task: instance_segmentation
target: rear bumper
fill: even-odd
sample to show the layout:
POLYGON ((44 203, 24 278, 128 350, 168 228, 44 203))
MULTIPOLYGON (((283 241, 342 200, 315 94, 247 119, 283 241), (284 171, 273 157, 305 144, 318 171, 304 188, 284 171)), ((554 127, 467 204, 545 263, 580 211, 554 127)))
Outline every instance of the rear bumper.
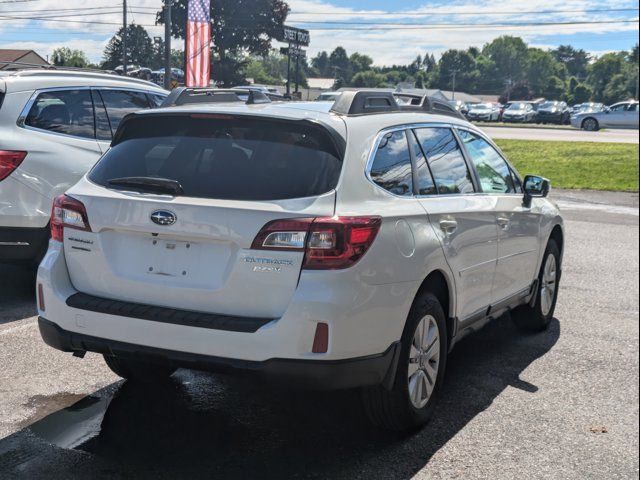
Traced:
POLYGON ((383 353, 361 357, 338 360, 309 360, 274 358, 264 361, 251 361, 211 356, 138 345, 96 337, 65 330, 56 324, 40 316, 38 322, 41 335, 46 344, 56 349, 67 352, 93 352, 130 358, 177 367, 220 372, 254 373, 263 376, 268 380, 302 388, 334 390, 383 384, 388 387, 393 383, 395 369, 400 351, 400 342, 395 342, 383 353))
POLYGON ((7 262, 38 261, 45 251, 49 239, 50 231, 48 227, 42 228, 28 228, 6 227, 0 227, 0 262, 7 262))

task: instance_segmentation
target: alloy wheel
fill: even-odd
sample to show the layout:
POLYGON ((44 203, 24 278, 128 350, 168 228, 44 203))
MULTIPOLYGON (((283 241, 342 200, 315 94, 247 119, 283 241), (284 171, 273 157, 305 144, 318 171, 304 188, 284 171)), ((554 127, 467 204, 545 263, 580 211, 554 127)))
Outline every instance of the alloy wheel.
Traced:
POLYGON ((417 409, 423 408, 429 400, 433 392, 438 375, 440 359, 440 334, 437 322, 433 316, 427 315, 419 321, 414 333, 409 354, 408 377, 408 393, 413 406, 417 409))
POLYGON ((542 314, 546 317, 551 310, 554 300, 557 283, 556 284, 557 269, 555 256, 553 254, 549 254, 546 260, 543 272, 541 289, 540 292, 540 303, 542 314))

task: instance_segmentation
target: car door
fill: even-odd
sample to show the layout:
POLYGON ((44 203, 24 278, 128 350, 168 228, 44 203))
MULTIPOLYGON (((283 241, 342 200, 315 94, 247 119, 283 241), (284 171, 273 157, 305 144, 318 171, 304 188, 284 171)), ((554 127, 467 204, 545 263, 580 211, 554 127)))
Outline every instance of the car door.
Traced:
POLYGON ((428 215, 430 223, 440 240, 447 261, 455 277, 457 301, 456 314, 463 326, 485 315, 489 305, 497 256, 497 231, 492 201, 488 196, 476 195, 476 186, 453 130, 447 126, 428 126, 414 129, 410 138, 415 157, 417 197, 428 215))
POLYGON ((639 103, 629 103, 625 110, 625 118, 623 123, 621 126, 625 128, 638 128, 639 124, 639 109, 638 111, 639 103))
POLYGON ((534 208, 524 206, 522 188, 519 180, 506 161, 492 144, 479 133, 464 129, 458 129, 466 153, 477 174, 481 190, 490 199, 494 209, 497 228, 497 261, 491 297, 493 305, 498 305, 530 289, 535 277, 540 247, 539 237, 541 218, 541 213, 534 208))
POLYGON ((599 117, 600 121, 599 122, 601 127, 618 127, 622 126, 625 122, 626 114, 625 110, 629 104, 627 103, 619 103, 612 106, 599 117))
POLYGON ((101 155, 101 150, 96 140, 92 99, 89 88, 77 87, 40 90, 36 91, 18 119, 18 125, 29 131, 28 142, 25 146, 28 155, 17 171, 16 179, 27 185, 47 198, 51 199, 62 193, 79 180, 95 163, 101 155))

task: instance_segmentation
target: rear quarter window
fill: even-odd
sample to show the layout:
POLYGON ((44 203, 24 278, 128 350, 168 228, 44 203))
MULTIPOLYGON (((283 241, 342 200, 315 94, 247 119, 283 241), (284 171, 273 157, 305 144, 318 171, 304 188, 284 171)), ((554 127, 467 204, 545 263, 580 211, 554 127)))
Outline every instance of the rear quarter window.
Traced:
POLYGON ((329 134, 321 127, 301 122, 288 122, 263 119, 218 116, 199 118, 188 116, 141 116, 127 121, 116 137, 115 143, 89 174, 89 180, 109 188, 109 179, 128 177, 152 177, 165 178, 178 181, 184 190, 184 196, 217 199, 248 200, 276 200, 316 196, 330 191, 336 187, 341 172, 342 160, 329 134))

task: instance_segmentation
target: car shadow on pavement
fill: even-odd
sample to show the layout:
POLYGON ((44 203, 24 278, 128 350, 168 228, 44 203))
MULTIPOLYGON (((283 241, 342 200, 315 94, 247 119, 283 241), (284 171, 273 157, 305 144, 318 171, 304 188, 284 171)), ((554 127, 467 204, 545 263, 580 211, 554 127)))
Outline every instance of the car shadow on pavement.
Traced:
POLYGON ((22 319, 36 315, 35 296, 35 288, 36 268, 19 265, 4 264, 0 264, 0 324, 22 319))
POLYGON ((75 477, 83 477, 82 471, 91 477, 180 478, 408 478, 426 466, 431 457, 509 386, 536 395, 537 387, 520 379, 520 374, 534 361, 547 353, 556 343, 560 334, 560 324, 555 318, 547 331, 535 334, 522 333, 515 328, 509 318, 503 317, 460 342, 451 354, 446 381, 433 419, 425 428, 414 434, 389 433, 369 426, 364 418, 355 392, 318 393, 276 389, 246 377, 234 378, 180 370, 167 385, 150 388, 124 382, 110 386, 66 409, 46 417, 29 428, 29 434, 58 444, 63 437, 66 450, 72 446, 85 453, 72 462, 40 461, 30 471, 28 463, 21 466, 22 472, 66 475, 65 465, 72 465, 75 477), (65 431, 65 422, 78 432, 65 431), (54 437, 47 439, 50 429, 56 430, 54 437))

